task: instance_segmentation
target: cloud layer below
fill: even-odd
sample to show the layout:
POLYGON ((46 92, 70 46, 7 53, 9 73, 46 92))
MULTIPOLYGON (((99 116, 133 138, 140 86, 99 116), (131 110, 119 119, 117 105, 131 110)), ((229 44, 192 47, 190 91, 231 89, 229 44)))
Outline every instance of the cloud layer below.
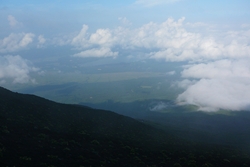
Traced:
POLYGON ((170 18, 164 22, 160 23, 151 22, 140 27, 133 29, 121 27, 114 29, 98 29, 93 34, 88 34, 88 26, 84 25, 78 35, 73 38, 71 44, 82 51, 74 55, 80 57, 118 57, 123 50, 142 50, 145 58, 169 61, 189 61, 188 65, 184 67, 182 73, 183 80, 177 84, 186 90, 178 96, 177 101, 180 104, 191 104, 199 106, 199 110, 206 111, 216 111, 221 109, 230 110, 249 110, 250 102, 250 71, 249 67, 250 61, 250 29, 244 28, 238 31, 219 31, 202 23, 185 23, 185 17, 177 20, 170 18), (196 30, 201 28, 207 27, 204 32, 196 30), (116 47, 122 48, 118 51, 111 51, 116 47))
POLYGON ((179 84, 184 86, 186 89, 183 93, 178 96, 177 101, 181 104, 191 104, 199 106, 199 110, 206 111, 216 111, 220 109, 240 111, 238 110, 250 110, 250 101, 249 103, 250 95, 250 59, 242 60, 226 60, 221 60, 207 63, 195 64, 185 67, 182 73, 182 77, 187 78, 192 78, 196 80, 192 82, 191 80, 184 80, 179 84))

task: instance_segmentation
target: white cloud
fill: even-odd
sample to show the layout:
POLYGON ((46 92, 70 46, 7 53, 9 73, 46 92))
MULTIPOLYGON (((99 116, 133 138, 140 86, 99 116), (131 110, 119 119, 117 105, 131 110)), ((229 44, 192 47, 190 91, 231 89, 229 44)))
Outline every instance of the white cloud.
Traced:
POLYGON ((12 28, 18 27, 22 25, 21 23, 16 20, 14 16, 10 15, 8 15, 8 18, 9 24, 11 27, 12 28))
POLYGON ((25 47, 33 41, 34 35, 35 34, 28 33, 26 35, 25 33, 22 39, 21 39, 19 43, 20 47, 25 47))
POLYGON ((100 29, 96 30, 96 32, 89 35, 87 34, 88 26, 84 24, 79 34, 73 38, 71 44, 80 50, 84 50, 72 56, 77 57, 83 57, 81 58, 90 57, 116 57, 118 54, 118 52, 114 52, 110 49, 115 45, 116 41, 116 37, 112 34, 111 30, 107 29, 100 29), (87 49, 86 51, 86 48, 90 48, 92 49, 87 49))
POLYGON ((186 79, 179 83, 184 86, 181 86, 187 89, 184 92, 178 96, 177 101, 181 104, 193 104, 199 106, 199 110, 208 111, 216 111, 220 109, 233 110, 250 110, 250 65, 249 67, 250 61, 248 58, 243 60, 220 60, 213 62, 197 64, 192 65, 183 70, 182 75, 185 78, 193 78, 198 79, 198 81, 192 82, 186 79))
POLYGON ((43 46, 46 41, 46 39, 42 36, 44 35, 39 35, 38 38, 38 43, 37 47, 39 48, 43 47, 43 46))
POLYGON ((250 82, 248 81, 243 82, 243 83, 235 81, 232 81, 224 79, 201 79, 199 81, 187 88, 188 89, 178 96, 177 101, 181 104, 191 104, 196 105, 200 107, 199 110, 206 111, 216 111, 220 109, 233 110, 249 110, 250 108, 250 101, 249 103, 250 95, 249 93, 250 89, 250 82))
POLYGON ((38 38, 39 44, 44 44, 46 41, 46 39, 41 35, 39 35, 38 38))
POLYGON ((111 32, 109 29, 99 29, 93 34, 91 34, 89 41, 91 44, 95 44, 109 46, 113 45, 115 41, 111 32))
POLYGON ((22 49, 26 48, 28 45, 32 43, 35 36, 34 34, 30 33, 19 33, 17 34, 11 33, 9 36, 4 38, 5 39, 0 40, 0 52, 13 52, 22 49))
POLYGON ((186 89, 190 86, 196 83, 198 81, 194 80, 185 79, 181 81, 176 83, 177 86, 181 88, 186 89))
POLYGON ((76 38, 73 42, 73 39, 76 37, 73 35, 59 35, 55 37, 54 37, 51 39, 45 40, 49 42, 47 43, 50 43, 56 46, 62 46, 69 45, 73 45, 78 48, 80 48, 80 46, 76 38))
MULTIPOLYGON (((220 32, 207 29, 206 32, 200 32, 200 33, 188 31, 185 27, 187 24, 184 24, 185 19, 184 17, 177 20, 170 18, 164 22, 160 23, 151 22, 135 29, 132 29, 120 27, 113 29, 98 29, 93 34, 87 34, 88 26, 84 24, 78 35, 73 38, 71 42, 72 45, 81 50, 83 49, 96 47, 97 48, 110 48, 110 50, 114 47, 118 46, 120 48, 133 50, 138 48, 150 54, 144 54, 145 58, 162 59, 168 61, 190 61, 197 62, 212 61, 230 58, 236 59, 243 58, 250 58, 250 30, 245 29, 240 31, 236 31, 220 32)), ((206 26, 202 23, 192 23, 192 25, 195 26, 206 26)), ((190 28, 191 23, 187 23, 190 28)))
POLYGON ((194 53, 193 49, 198 46, 194 42, 198 43, 200 39, 200 34, 191 33, 187 32, 183 27, 183 22, 186 18, 182 18, 176 21, 170 17, 164 22, 160 24, 155 23, 151 22, 140 27, 136 29, 131 29, 119 27, 113 30, 107 29, 97 29, 95 33, 89 34, 87 33, 88 27, 87 25, 84 25, 78 35, 73 38, 71 44, 79 49, 84 49, 92 47, 109 47, 110 49, 116 46, 118 46, 124 49, 132 49, 136 48, 147 49, 153 49, 158 51, 150 53, 147 57, 158 59, 168 59, 174 61, 178 61, 186 59, 191 56, 190 54, 194 53), (165 54, 170 52, 174 55, 179 54, 183 54, 179 57, 168 55, 165 54), (173 50, 169 50, 170 47, 173 50))
POLYGON ((216 78, 240 78, 249 77, 250 79, 250 68, 249 64, 250 62, 248 59, 238 60, 233 60, 226 59, 222 60, 219 60, 214 62, 204 63, 195 64, 191 65, 187 68, 182 71, 182 76, 186 78, 198 78, 196 79, 205 78, 211 79, 216 78))
POLYGON ((5 81, 5 80, 9 79, 12 80, 13 83, 23 83, 34 82, 36 81, 29 76, 29 75, 31 72, 35 72, 39 70, 38 69, 32 66, 30 62, 27 60, 26 60, 19 56, 9 56, 11 55, 7 56, 0 57, 0 82, 4 83, 5 81))
POLYGON ((112 31, 108 29, 97 29, 96 32, 89 35, 88 36, 87 29, 88 31, 88 26, 84 24, 81 30, 78 35, 73 38, 71 43, 72 45, 77 47, 81 49, 84 48, 90 47, 94 45, 105 46, 111 46, 115 44, 116 40, 116 37, 113 33, 112 35, 112 31))
POLYGON ((177 73, 174 71, 170 71, 166 73, 169 75, 175 75, 177 73))
POLYGON ((119 17, 118 19, 121 23, 123 26, 130 26, 132 23, 125 17, 119 17))
POLYGON ((111 48, 93 48, 95 49, 91 49, 83 51, 72 56, 75 57, 84 57, 82 58, 91 57, 116 57, 118 54, 118 52, 113 52, 109 49, 111 48))
POLYGON ((148 109, 151 111, 161 111, 169 107, 169 104, 165 103, 161 101, 159 102, 155 105, 152 107, 148 109))
MULTIPOLYGON (((194 61, 217 60, 223 58, 245 58, 250 57, 250 45, 248 45, 250 36, 248 31, 244 31, 238 34, 234 33, 221 33, 222 37, 218 38, 217 36, 206 36, 206 34, 201 34, 189 32, 183 26, 181 21, 176 22, 169 22, 172 24, 157 26, 159 30, 155 31, 155 35, 151 34, 152 37, 143 37, 148 39, 143 42, 145 43, 149 43, 151 47, 158 48, 158 50, 150 53, 149 56, 155 59, 164 59, 167 61, 194 61), (152 42, 149 41, 152 40, 152 42)), ((148 32, 143 34, 149 34, 148 32)))
POLYGON ((81 30, 78 35, 73 38, 71 44, 77 47, 84 48, 89 46, 89 43, 87 38, 86 40, 87 36, 88 25, 87 27, 87 25, 83 25, 82 29, 81 30))
POLYGON ((131 36, 131 44, 139 47, 143 47, 151 49, 151 48, 160 49, 164 49, 170 47, 180 47, 184 41, 190 35, 194 35, 188 33, 182 28, 182 24, 185 18, 182 18, 175 22, 174 19, 170 18, 164 22, 160 24, 158 24, 151 22, 135 30, 134 34, 132 35, 131 36))

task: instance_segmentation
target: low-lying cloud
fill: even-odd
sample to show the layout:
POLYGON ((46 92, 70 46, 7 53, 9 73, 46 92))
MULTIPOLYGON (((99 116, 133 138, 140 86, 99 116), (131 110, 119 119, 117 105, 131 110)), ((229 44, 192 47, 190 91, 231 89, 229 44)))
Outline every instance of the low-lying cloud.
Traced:
POLYGON ((249 64, 250 62, 248 59, 244 60, 226 60, 221 60, 213 62, 197 64, 191 65, 185 68, 182 73, 182 77, 187 78, 192 78, 197 80, 192 82, 190 81, 184 80, 178 84, 185 85, 186 89, 183 93, 178 96, 177 101, 181 104, 191 104, 199 106, 199 110, 206 111, 216 111, 220 109, 240 111, 239 110, 250 110, 250 68, 249 64))
POLYGON ((150 111, 154 111, 159 112, 171 107, 173 107, 173 104, 172 104, 165 102, 160 101, 158 102, 157 103, 153 105, 154 106, 149 108, 150 111))

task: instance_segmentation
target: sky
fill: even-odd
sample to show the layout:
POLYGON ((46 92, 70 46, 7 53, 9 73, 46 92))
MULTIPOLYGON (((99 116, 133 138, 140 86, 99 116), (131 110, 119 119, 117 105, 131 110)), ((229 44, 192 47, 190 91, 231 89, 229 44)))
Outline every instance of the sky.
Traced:
POLYGON ((78 58, 84 60, 91 58, 103 60, 108 59, 126 59, 155 60, 167 62, 184 62, 180 80, 175 84, 184 90, 176 99, 177 104, 188 104, 197 105, 201 111, 216 111, 220 109, 231 110, 250 110, 250 8, 250 0, 212 0, 208 1, 194 0, 151 0, 103 1, 97 0, 93 1, 77 0, 73 1, 59 0, 39 0, 35 1, 27 0, 19 1, 9 0, 0 2, 0 85, 5 85, 9 80, 13 84, 24 84, 37 82, 31 75, 44 73, 46 70, 45 66, 37 66, 37 62, 47 55, 52 56, 61 54, 48 54, 62 49, 67 50, 64 55, 69 60, 78 58), (37 52, 47 53, 42 55, 37 52))

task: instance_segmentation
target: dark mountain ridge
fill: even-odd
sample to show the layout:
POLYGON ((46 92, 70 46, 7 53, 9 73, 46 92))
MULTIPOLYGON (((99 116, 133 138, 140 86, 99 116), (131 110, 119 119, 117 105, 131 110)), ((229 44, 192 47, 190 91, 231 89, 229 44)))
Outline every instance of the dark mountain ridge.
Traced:
POLYGON ((211 143, 225 144, 237 146, 243 149, 250 151, 250 111, 228 111, 223 113, 219 112, 205 112, 189 110, 187 107, 175 105, 172 101, 152 99, 151 100, 137 101, 130 103, 121 103, 110 101, 95 104, 91 103, 81 103, 94 108, 101 108, 107 110, 113 111, 117 113, 137 119, 147 121, 151 124, 154 124, 162 129, 164 129, 169 133, 174 134, 182 138, 200 142, 211 143), (164 112, 158 111, 152 111, 151 109, 159 103, 163 103, 166 107, 164 112))
POLYGON ((113 112, 102 110, 98 110, 83 106, 62 104, 51 101, 32 95, 26 95, 12 92, 0 87, 0 158, 1 166, 86 166, 203 166, 245 166, 250 165, 250 160, 249 155, 229 146, 221 145, 206 145, 196 142, 192 142, 177 138, 173 135, 160 130, 131 118, 117 114, 113 112))

